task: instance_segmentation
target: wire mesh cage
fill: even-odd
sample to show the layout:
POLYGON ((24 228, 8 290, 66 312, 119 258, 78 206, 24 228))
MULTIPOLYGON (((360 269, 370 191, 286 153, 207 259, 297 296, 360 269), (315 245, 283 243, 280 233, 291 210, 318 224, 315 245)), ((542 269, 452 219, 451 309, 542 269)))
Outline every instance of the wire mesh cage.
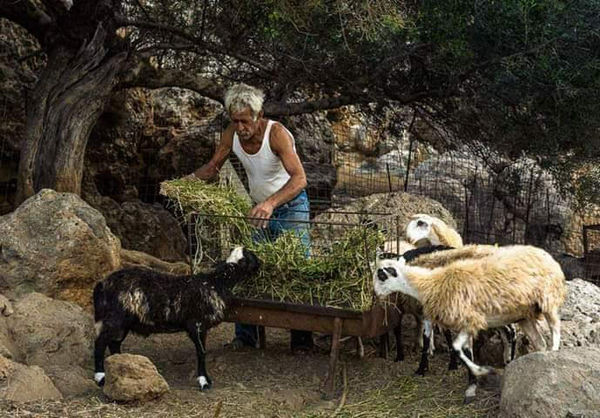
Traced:
POLYGON ((221 216, 198 213, 191 213, 188 220, 188 240, 190 244, 191 267, 194 272, 203 270, 215 261, 223 259, 235 245, 244 245, 256 252, 262 263, 261 271, 257 278, 241 283, 235 290, 236 294, 243 297, 333 307, 363 311, 370 308, 373 299, 371 265, 378 249, 392 246, 391 242, 397 240, 399 228, 396 216, 384 213, 350 212, 330 211, 324 216, 303 221, 272 218, 269 222, 269 231, 251 226, 252 218, 233 216, 221 216))

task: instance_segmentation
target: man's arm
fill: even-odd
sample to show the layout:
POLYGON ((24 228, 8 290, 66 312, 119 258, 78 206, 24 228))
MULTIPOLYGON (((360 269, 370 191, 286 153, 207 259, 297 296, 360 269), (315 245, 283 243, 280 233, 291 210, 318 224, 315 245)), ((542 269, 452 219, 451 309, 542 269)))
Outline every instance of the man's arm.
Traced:
POLYGON ((210 161, 202 166, 187 177, 195 178, 194 177, 204 180, 210 180, 215 178, 218 174, 221 168, 229 156, 232 148, 233 140, 233 128, 231 124, 223 133, 220 141, 210 161))
POLYGON ((293 141, 290 135, 281 125, 276 123, 272 126, 270 137, 270 143, 271 149, 280 159, 290 178, 283 187, 253 208, 250 213, 250 217, 262 218, 266 220, 258 222, 258 227, 266 227, 274 209, 282 204, 287 202, 296 196, 306 187, 307 183, 305 172, 301 162, 293 147, 293 141))

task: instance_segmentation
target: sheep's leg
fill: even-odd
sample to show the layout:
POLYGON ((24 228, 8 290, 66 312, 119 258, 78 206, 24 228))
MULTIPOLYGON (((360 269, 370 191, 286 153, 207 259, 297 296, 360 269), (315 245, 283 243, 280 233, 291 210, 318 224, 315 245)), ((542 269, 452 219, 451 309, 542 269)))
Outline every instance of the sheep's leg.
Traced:
POLYGON ((509 363, 514 359, 516 348, 516 333, 512 325, 506 325, 497 329, 503 344, 503 361, 506 366, 509 363))
POLYGON ((205 361, 206 331, 199 322, 193 322, 186 325, 188 335, 194 344, 196 349, 197 359, 197 381, 201 391, 208 389, 212 386, 212 380, 207 374, 205 361))
POLYGON ((418 368, 415 374, 423 376, 428 369, 428 358, 429 346, 433 337, 433 328, 431 322, 426 319, 423 323, 423 345, 421 353, 421 360, 418 368))
POLYGON ((535 351, 546 351, 546 345, 545 341, 537 328, 536 324, 536 320, 525 319, 518 323, 522 330, 528 338, 533 345, 535 351))
MULTIPOLYGON (((470 369, 468 369, 468 385, 465 394, 464 403, 467 404, 471 403, 476 397, 477 383, 476 376, 472 373, 470 369)), ((465 350, 465 355, 471 360, 473 360, 473 355, 471 349, 467 348, 465 350)))
POLYGON ((456 338, 454 340, 452 345, 454 349, 457 353, 460 358, 463 362, 476 377, 486 375, 493 371, 491 367, 480 366, 474 363, 474 361, 467 357, 463 349, 465 345, 469 342, 469 334, 465 331, 460 331, 456 338))
POLYGON ((552 312, 544 313, 544 315, 551 331, 552 341, 552 351, 555 351, 559 349, 561 336, 560 329, 560 318, 558 312, 554 309, 552 312))
POLYGON ((452 337, 451 332, 448 328, 444 330, 444 335, 448 348, 450 355, 450 359, 449 363, 448 370, 457 370, 458 368, 458 364, 457 362, 458 358, 456 352, 453 348, 452 343, 452 337))
POLYGON ((403 361, 404 359, 403 347, 402 338, 401 326, 402 320, 402 316, 400 316, 400 319, 398 324, 394 329, 394 333, 396 341, 396 355, 397 353, 395 360, 396 362, 403 361))

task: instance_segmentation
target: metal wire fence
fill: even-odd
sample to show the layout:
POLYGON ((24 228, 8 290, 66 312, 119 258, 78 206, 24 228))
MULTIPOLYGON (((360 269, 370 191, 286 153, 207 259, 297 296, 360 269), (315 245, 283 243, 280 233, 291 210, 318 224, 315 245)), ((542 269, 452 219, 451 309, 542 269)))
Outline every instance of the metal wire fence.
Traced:
MULTIPOLYGON (((439 153, 407 132, 409 127, 398 122, 402 129, 394 135, 384 135, 378 121, 368 122, 350 127, 332 124, 333 141, 319 163, 306 158, 310 152, 304 136, 297 137, 297 149, 307 168, 308 191, 311 202, 311 217, 331 207, 343 210, 346 203, 356 198, 379 192, 407 192, 437 200, 453 214, 465 243, 525 243, 543 247, 558 257, 564 252, 572 254, 567 261, 577 267, 588 280, 600 283, 600 233, 595 226, 600 220, 600 213, 576 214, 568 198, 560 194, 550 175, 532 161, 525 159, 507 163, 500 169, 490 166, 486 160, 463 149, 439 153), (327 178, 320 173, 319 165, 327 168, 335 174, 327 178)), ((178 146, 200 135, 211 145, 205 149, 206 158, 215 149, 226 121, 223 114, 197 120, 182 139, 167 136, 160 142, 138 140, 135 152, 137 160, 126 177, 102 170, 94 172, 94 181, 100 194, 109 196, 134 186, 140 200, 149 203, 165 203, 159 192, 160 182, 192 171, 202 164, 195 155, 178 146), (174 145, 165 147, 164 141, 171 141, 174 145)), ((4 141, 0 141, 0 215, 14 209, 18 151, 10 149, 4 141)), ((247 185, 247 179, 239 161, 232 157, 231 161, 242 182, 247 185)), ((100 152, 102 144, 96 149, 91 141, 87 153, 100 152)), ((99 153, 97 159, 107 158, 99 153)))

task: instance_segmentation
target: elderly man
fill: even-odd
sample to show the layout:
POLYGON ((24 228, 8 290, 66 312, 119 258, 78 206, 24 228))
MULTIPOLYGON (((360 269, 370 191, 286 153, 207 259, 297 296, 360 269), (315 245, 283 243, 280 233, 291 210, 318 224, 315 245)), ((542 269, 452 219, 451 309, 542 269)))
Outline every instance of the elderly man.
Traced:
MULTIPOLYGON (((309 203, 305 188, 307 183, 303 166, 296 152, 294 139, 291 133, 280 123, 264 118, 263 108, 264 94, 261 90, 242 83, 233 86, 225 93, 225 107, 231 119, 231 123, 224 132, 214 154, 209 162, 194 172, 192 176, 207 180, 214 178, 232 151, 241 162, 248 176, 249 184, 249 194, 255 204, 249 214, 249 218, 257 218, 252 222, 261 229, 256 239, 276 239, 284 230, 293 230, 301 238, 308 255, 310 242, 308 233, 309 203)), ((235 349, 245 345, 255 347, 257 342, 257 331, 255 326, 237 323, 235 331, 235 337, 231 344, 235 349)), ((291 347, 293 351, 311 349, 313 345, 311 332, 291 330, 291 347)))

